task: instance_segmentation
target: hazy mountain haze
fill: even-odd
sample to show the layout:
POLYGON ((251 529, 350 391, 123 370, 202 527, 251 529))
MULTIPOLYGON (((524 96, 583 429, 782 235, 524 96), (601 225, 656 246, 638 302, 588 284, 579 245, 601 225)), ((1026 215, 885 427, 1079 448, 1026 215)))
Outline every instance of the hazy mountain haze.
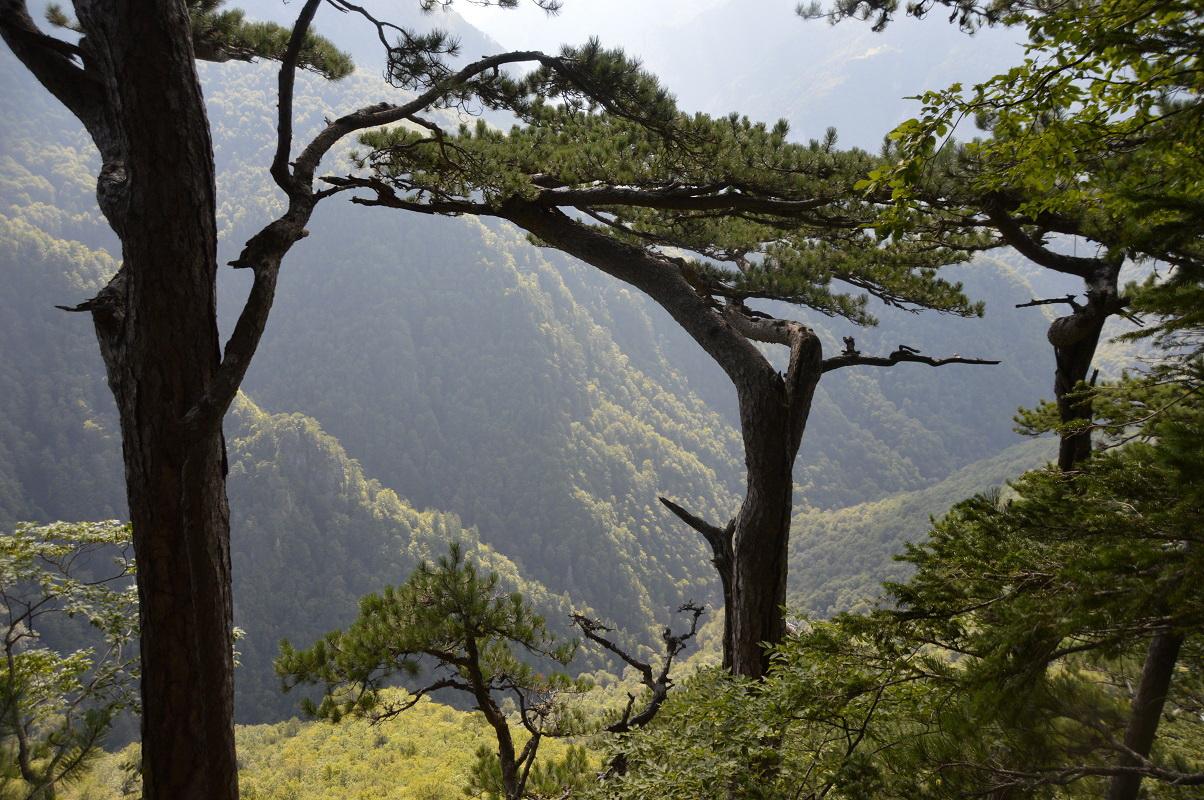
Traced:
MULTIPOLYGON (((715 520, 732 515, 743 478, 733 392, 717 366, 654 303, 581 263, 532 246, 509 226, 367 210, 334 200, 323 205, 283 270, 271 322, 244 386, 251 401, 228 420, 237 623, 248 630, 239 689, 240 719, 275 719, 295 706, 277 692, 269 661, 279 636, 310 637, 349 618, 357 594, 393 582, 449 535, 478 538, 510 582, 537 598, 546 614, 567 605, 591 608, 627 629, 640 632, 686 598, 715 603, 717 584, 702 541, 660 508, 656 495, 667 493, 715 520), (329 586, 305 579, 324 565, 340 573, 329 586)), ((972 476, 960 485, 987 486, 1011 474, 999 466, 973 467, 1017 442, 1008 422, 1014 408, 1045 393, 1050 365, 1038 308, 1022 319, 1010 306, 1033 295, 1029 283, 1009 264, 958 268, 971 296, 989 300, 986 320, 962 320, 879 309, 881 328, 859 332, 846 322, 805 314, 831 352, 851 332, 867 351, 888 352, 903 341, 925 350, 1004 358, 1002 367, 847 371, 823 382, 795 473, 804 548, 828 548, 798 597, 825 612, 875 584, 899 540, 922 534, 925 515, 943 510, 928 494, 904 502, 916 524, 885 528, 898 492, 919 492, 957 473, 972 476), (887 503, 856 516, 860 528, 826 512, 875 501, 887 503)), ((0 521, 106 518, 125 514, 112 403, 87 321, 52 309, 85 299, 116 269, 117 243, 95 208, 96 152, 76 122, 5 52, 0 57, 0 101, 23 112, 0 118, 0 330, 8 346, 0 349, 0 521)), ((940 26, 901 26, 903 34, 872 35, 863 26, 804 23, 788 3, 611 3, 571 0, 560 17, 454 5, 489 34, 451 13, 420 14, 416 2, 378 4, 404 25, 444 24, 462 39, 464 58, 532 44, 549 50, 597 31, 639 54, 688 107, 792 119, 797 137, 841 125, 843 140, 872 146, 907 107, 900 94, 945 82, 945 65, 962 63, 976 43, 947 33, 947 50, 925 49, 920 33, 940 26)), ((282 200, 267 174, 274 140, 276 64, 201 66, 218 171, 218 223, 224 264, 282 200)), ((380 45, 353 18, 322 8, 318 26, 358 56, 360 73, 334 85, 306 74, 297 84, 300 137, 331 116, 401 94, 382 85, 372 60, 380 45)), ((225 331, 246 290, 246 275, 222 268, 218 284, 225 331)), ((246 4, 249 15, 288 21, 296 5, 260 0, 246 4)), ((326 159, 325 172, 348 170, 344 154, 326 159)))
POLYGON ((886 133, 918 110, 918 104, 903 98, 955 82, 972 83, 989 77, 1021 57, 1016 31, 984 30, 969 38, 937 14, 927 20, 899 19, 882 33, 874 33, 868 25, 850 21, 835 26, 798 17, 793 0, 731 0, 643 2, 636 0, 567 0, 559 13, 550 16, 529 3, 511 10, 462 3, 455 8, 506 48, 556 50, 563 44, 579 44, 596 35, 608 47, 621 47, 636 56, 674 93, 683 109, 719 115, 737 111, 759 121, 789 120, 795 140, 821 136, 830 125, 837 128, 843 145, 876 149, 886 133))

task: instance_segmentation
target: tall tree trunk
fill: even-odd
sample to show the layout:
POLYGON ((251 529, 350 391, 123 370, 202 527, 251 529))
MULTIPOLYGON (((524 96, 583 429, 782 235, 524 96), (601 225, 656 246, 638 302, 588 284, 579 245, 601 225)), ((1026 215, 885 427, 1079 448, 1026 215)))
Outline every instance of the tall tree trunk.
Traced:
MULTIPOLYGON (((1094 417, 1091 397, 1076 394, 1075 388, 1087 380, 1104 324, 1110 315, 1121 309, 1122 303, 1118 296, 1119 263, 1114 259, 1103 259, 1093 271, 1084 276, 1088 286, 1087 304, 1056 320, 1050 326, 1048 337, 1056 352, 1055 394, 1060 420, 1063 424, 1090 423, 1094 417)), ((1124 745, 1131 752, 1120 755, 1118 765, 1128 767, 1138 766, 1150 755, 1183 640, 1181 634, 1159 631, 1151 640, 1132 702, 1124 736, 1124 745)), ((1059 443, 1058 468, 1069 472, 1092 454, 1092 436, 1090 427, 1080 431, 1063 435, 1059 443)), ((1142 778, 1138 773, 1112 776, 1106 800, 1137 800, 1142 778)))
MULTIPOLYGON (((1132 702, 1129 721, 1125 732, 1124 745, 1132 753, 1122 753, 1118 763, 1121 767, 1138 767, 1151 752, 1183 639, 1182 635, 1170 632, 1163 632, 1155 635, 1149 646, 1137 690, 1132 702)), ((1123 774, 1112 777, 1106 800, 1133 800, 1137 799, 1142 777, 1137 774, 1123 774)))
POLYGON ((764 643, 778 643, 785 634, 785 621, 782 609, 785 603, 789 533, 793 489, 792 468, 796 449, 790 448, 787 440, 785 391, 766 392, 762 403, 750 410, 745 428, 747 476, 747 491, 735 522, 732 540, 731 603, 725 612, 730 622, 726 629, 725 656, 734 674, 752 677, 762 677, 768 666, 764 643))
POLYGON ((233 652, 226 466, 221 424, 255 352, 272 305, 281 259, 300 238, 322 192, 314 192, 314 174, 330 148, 357 131, 396 122, 423 110, 479 73, 538 55, 512 52, 472 63, 404 105, 370 105, 332 121, 293 158, 293 87, 309 27, 322 0, 305 0, 283 54, 273 48, 268 57, 280 59, 276 150, 270 172, 289 200, 287 211, 250 238, 232 266, 253 270, 254 283, 222 356, 220 352, 215 309, 216 257, 215 186, 211 139, 197 73, 188 11, 184 0, 74 0, 81 34, 78 46, 42 34, 22 0, 0 0, 0 36, 37 80, 85 125, 103 160, 96 191, 99 207, 122 242, 123 267, 96 297, 70 310, 91 312, 119 414, 141 609, 144 798, 231 800, 238 795, 233 730, 233 652))
POLYGON ((99 63, 107 118, 99 145, 104 163, 98 185, 99 205, 122 241, 122 268, 105 289, 89 303, 120 419, 129 508, 136 556, 141 628, 144 796, 147 800, 238 797, 233 732, 232 605, 230 591, 229 516, 225 491, 225 452, 219 423, 196 426, 185 415, 210 391, 220 364, 215 298, 216 264, 215 185, 211 141, 192 51, 187 12, 182 2, 127 2, 117 3, 77 2, 87 57, 99 63))
MULTIPOLYGON (((1072 314, 1057 319, 1050 326, 1047 336, 1055 351, 1055 377, 1054 392, 1060 420, 1063 424, 1087 424, 1093 420, 1092 398, 1075 393, 1076 387, 1087 381, 1103 327, 1109 315, 1101 302, 1088 301, 1087 306, 1075 309, 1072 314)), ((1091 454, 1092 438, 1090 429, 1061 435, 1059 443, 1058 467, 1064 471, 1069 471, 1091 454)))
POLYGON ((765 644, 776 644, 784 638, 789 536, 793 503, 793 468, 810 411, 811 402, 822 371, 822 350, 817 336, 800 324, 790 324, 784 342, 791 345, 791 362, 784 376, 773 375, 773 380, 737 387, 741 400, 741 420, 747 472, 746 495, 735 520, 731 540, 731 598, 726 613, 729 622, 725 627, 724 656, 734 674, 756 678, 762 677, 770 666, 765 644))

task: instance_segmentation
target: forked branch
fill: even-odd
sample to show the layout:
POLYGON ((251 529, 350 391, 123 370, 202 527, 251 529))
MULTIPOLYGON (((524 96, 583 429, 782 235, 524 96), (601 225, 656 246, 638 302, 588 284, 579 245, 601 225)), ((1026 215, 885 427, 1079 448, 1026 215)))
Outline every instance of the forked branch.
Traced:
POLYGON ((670 673, 675 658, 685 649, 687 642, 696 635, 699 621, 706 608, 690 601, 677 608, 679 613, 690 613, 689 630, 675 635, 670 627, 666 627, 662 634, 665 656, 659 671, 655 671, 651 665, 633 656, 604 635, 614 631, 602 623, 577 613, 570 615, 587 639, 616 655, 640 674, 642 685, 650 692, 647 701, 638 713, 634 712, 637 697, 629 692, 627 705, 619 719, 604 729, 611 733, 624 733, 644 726, 655 717, 673 685, 670 673))

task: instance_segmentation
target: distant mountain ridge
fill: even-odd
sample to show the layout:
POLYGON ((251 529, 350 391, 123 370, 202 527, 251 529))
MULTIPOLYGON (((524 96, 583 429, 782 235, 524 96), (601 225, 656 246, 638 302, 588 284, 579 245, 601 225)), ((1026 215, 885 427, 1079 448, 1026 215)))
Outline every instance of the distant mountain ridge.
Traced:
MULTIPOLYGON (((238 688, 240 720, 276 719, 293 707, 276 692, 269 664, 279 635, 303 639, 350 618, 357 595, 395 581, 448 536, 479 538, 490 563, 552 616, 577 603, 635 632, 648 630, 684 599, 715 603, 718 591, 704 545, 659 507, 655 496, 665 493, 717 520, 733 514, 742 479, 739 437, 732 425, 730 388, 701 351, 644 298, 577 262, 531 247, 513 229, 492 223, 407 217, 335 201, 320 209, 308 237, 284 265, 277 305, 245 387, 250 397, 229 419, 237 623, 248 630, 238 688)), ((0 356, 0 522, 123 516, 121 468, 113 411, 88 321, 51 308, 86 298, 114 269, 113 238, 93 209, 95 156, 83 134, 6 53, 0 56, 0 101, 23 111, 0 118, 0 308, 5 347, 0 356)), ((971 293, 992 302, 987 320, 957 320, 884 311, 882 328, 857 332, 846 324, 809 316, 832 351, 842 335, 855 334, 863 351, 890 351, 901 341, 934 353, 956 350, 1006 360, 996 369, 909 367, 839 373, 824 379, 796 473, 803 509, 833 509, 924 487, 1013 443, 1007 420, 1015 406, 1039 396, 1048 380, 1043 331, 1005 313, 1029 288, 1014 270, 981 264, 961 269, 971 293)), ((274 130, 272 65, 205 65, 203 73, 219 168, 219 219, 225 261, 280 201, 266 175, 274 130)), ((335 86, 306 78, 297 87, 304 129, 331 113, 381 98, 380 82, 361 74, 335 86)), ((245 290, 240 277, 222 269, 220 289, 224 326, 245 290)))

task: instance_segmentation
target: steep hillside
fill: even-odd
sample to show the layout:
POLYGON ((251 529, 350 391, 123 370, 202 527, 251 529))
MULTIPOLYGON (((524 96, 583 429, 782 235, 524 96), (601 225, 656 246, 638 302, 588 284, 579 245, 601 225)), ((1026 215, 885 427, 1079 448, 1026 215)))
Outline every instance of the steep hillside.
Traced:
MULTIPOLYGON (((657 488, 711 510, 731 495, 716 474, 735 475, 733 432, 678 383, 668 388, 625 367, 627 359, 549 271, 550 291, 517 269, 506 250, 527 245, 483 226, 446 222, 442 230, 420 223, 399 234, 374 237, 369 226, 331 244, 360 254, 351 261, 378 272, 339 277, 341 296, 328 292, 327 254, 309 252, 285 279, 319 295, 314 306, 281 297, 281 318, 296 319, 314 339, 300 339, 304 357, 288 352, 289 331, 267 343, 261 376, 318 369, 316 388, 250 381, 286 410, 316 406, 343 432, 415 507, 464 508, 495 528, 488 540, 523 559, 522 574, 551 576, 559 593, 573 585, 577 604, 639 628, 688 596, 709 600, 712 593, 698 541, 676 530, 661 538, 657 488), (361 324, 382 320, 414 326, 413 339, 361 324), (417 303, 406 282, 416 284, 426 295, 417 303), (438 258, 450 259, 457 270, 439 267, 438 258), (377 304, 366 318, 361 300, 377 304)), ((53 309, 91 295, 117 266, 101 246, 112 240, 89 210, 94 157, 85 139, 63 122, 56 108, 38 106, 58 144, 38 146, 37 123, 15 122, 6 135, 1 224, 5 348, 0 357, 0 374, 9 393, 0 416, 0 521, 123 516, 121 473, 112 409, 87 319, 53 309)), ((248 630, 239 685, 240 717, 252 720, 282 713, 267 664, 280 636, 305 641, 349 618, 359 595, 401 578, 430 544, 460 534, 456 517, 421 513, 370 481, 312 418, 268 415, 246 404, 228 422, 238 623, 248 630)), ((223 135, 251 124, 259 106, 240 92, 245 73, 232 72, 225 91, 210 91, 224 189, 246 186, 262 142, 223 135)), ((222 199, 222 225, 231 236, 243 235, 275 201, 266 190, 222 199)), ((36 94, 16 69, 3 70, 7 98, 36 94)), ((536 596, 546 594, 506 561, 508 577, 536 596)), ((568 602, 559 595, 540 609, 562 616, 568 602)), ((261 69, 253 78, 264 90, 271 72, 261 69)), ((337 237, 338 220, 314 234, 337 237)), ((240 287, 223 286, 228 301, 240 287)))
POLYGON ((242 664, 236 677, 239 719, 250 722, 280 718, 296 712, 299 698, 283 696, 270 664, 283 638, 303 646, 354 619, 359 597, 390 584, 400 584, 418 564, 445 554, 448 541, 463 542, 466 555, 501 577, 504 586, 523 593, 555 630, 565 633, 574 604, 520 573, 514 562, 482 543, 476 530, 463 526, 457 515, 431 510, 420 511, 366 476, 334 438, 324 433, 314 420, 299 414, 267 414, 243 396, 227 420, 230 459, 235 621, 247 634, 238 644, 242 664))
MULTIPOLYGON (((656 494, 668 494, 719 520, 733 513, 742 477, 728 383, 657 307, 579 263, 531 247, 509 228, 480 222, 407 217, 331 202, 284 267, 276 309, 245 389, 267 412, 246 404, 229 421, 238 623, 247 629, 239 701, 243 719, 267 719, 282 712, 265 665, 280 635, 303 640, 349 617, 355 596, 395 580, 439 539, 471 527, 518 584, 520 574, 553 611, 571 600, 638 631, 687 598, 713 602, 718 592, 701 543, 658 506, 656 494)), ((88 297, 113 270, 112 237, 93 210, 94 153, 84 136, 6 54, 0 57, 0 100, 24 112, 0 118, 0 260, 5 403, 0 408, 0 520, 111 517, 123 514, 119 444, 88 320, 52 309, 88 297)), ((879 331, 856 332, 829 320, 815 320, 832 350, 843 334, 856 333, 863 350, 891 350, 901 341, 930 351, 1004 357, 1005 367, 992 369, 906 367, 834 374, 824 380, 796 474, 803 504, 831 509, 927 485, 1014 442, 1008 419, 1015 406, 1039 396, 1048 381, 1043 332, 994 311, 1029 293, 1015 273, 985 264, 963 269, 970 292, 993 303, 988 319, 963 321, 885 312, 879 331)), ((204 72, 219 166, 219 213, 225 259, 280 203, 266 176, 274 126, 271 65, 208 65, 204 72)), ((308 79, 297 87, 304 128, 341 109, 381 98, 379 82, 361 74, 335 86, 308 79)), ((224 324, 245 290, 243 277, 223 269, 220 288, 224 324)))
POLYGON ((931 518, 943 515, 953 504, 979 493, 1003 486, 1008 480, 1057 456, 1055 444, 1047 439, 1020 443, 989 459, 982 460, 929 487, 831 511, 810 510, 796 514, 792 524, 790 591, 790 606, 821 617, 844 611, 864 610, 881 595, 881 581, 905 578, 907 566, 892 559, 903 551, 907 543, 922 539, 930 528, 931 518))

